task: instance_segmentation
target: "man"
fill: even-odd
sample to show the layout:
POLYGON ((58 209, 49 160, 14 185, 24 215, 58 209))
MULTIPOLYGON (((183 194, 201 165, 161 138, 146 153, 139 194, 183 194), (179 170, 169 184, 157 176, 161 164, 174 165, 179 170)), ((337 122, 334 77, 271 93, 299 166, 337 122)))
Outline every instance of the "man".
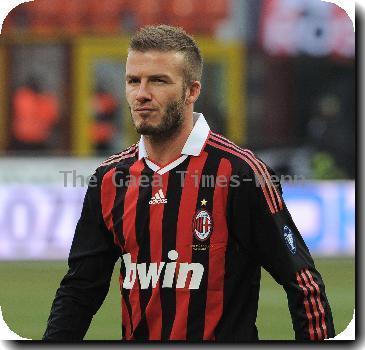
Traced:
POLYGON ((83 338, 93 317, 106 296, 115 262, 121 256, 122 333, 125 340, 252 341, 259 339, 255 324, 258 302, 261 265, 286 289, 296 340, 320 340, 335 336, 330 308, 320 274, 316 270, 308 250, 283 202, 280 186, 276 187, 271 182, 268 167, 248 150, 241 149, 225 138, 210 131, 204 116, 192 111, 201 89, 202 59, 195 41, 181 29, 162 25, 142 28, 131 40, 126 66, 126 94, 134 124, 141 137, 139 143, 107 159, 95 172, 96 186, 89 186, 71 249, 69 260, 69 270, 56 293, 44 340, 78 340, 83 338))

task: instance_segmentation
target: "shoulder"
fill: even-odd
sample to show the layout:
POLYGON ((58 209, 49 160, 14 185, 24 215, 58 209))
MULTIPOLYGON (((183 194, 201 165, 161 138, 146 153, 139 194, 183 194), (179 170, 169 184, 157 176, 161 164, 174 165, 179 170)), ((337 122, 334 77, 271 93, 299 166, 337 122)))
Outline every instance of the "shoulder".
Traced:
POLYGON ((106 159, 97 167, 96 172, 103 174, 107 173, 108 172, 119 165, 128 164, 132 162, 136 159, 138 158, 138 143, 137 143, 135 144, 134 144, 122 151, 114 154, 110 156, 106 159))
POLYGON ((275 172, 269 167, 249 149, 245 149, 240 147, 221 135, 213 133, 210 133, 207 144, 214 148, 220 153, 222 157, 227 158, 231 161, 232 166, 235 170, 234 173, 239 175, 240 180, 239 184, 246 184, 246 186, 239 186, 241 190, 250 188, 250 193, 255 194, 255 198, 262 198, 268 209, 271 214, 274 214, 283 209, 283 201, 281 197, 281 192, 280 182, 272 182, 275 172))
POLYGON ((206 144, 211 152, 216 152, 217 156, 221 158, 225 158, 229 160, 235 173, 248 176, 249 175, 258 175, 271 172, 271 169, 259 158, 255 154, 252 150, 245 148, 240 147, 225 137, 219 134, 210 131, 206 144))

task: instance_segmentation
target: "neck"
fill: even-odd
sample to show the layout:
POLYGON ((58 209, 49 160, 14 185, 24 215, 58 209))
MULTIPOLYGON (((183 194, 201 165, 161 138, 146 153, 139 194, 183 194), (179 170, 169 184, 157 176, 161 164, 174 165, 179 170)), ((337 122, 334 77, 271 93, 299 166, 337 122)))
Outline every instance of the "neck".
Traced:
POLYGON ((149 159, 155 162, 160 165, 164 165, 176 159, 180 156, 182 150, 188 138, 193 127, 193 116, 185 118, 183 123, 178 131, 173 135, 167 138, 157 137, 152 136, 144 135, 144 142, 149 159))

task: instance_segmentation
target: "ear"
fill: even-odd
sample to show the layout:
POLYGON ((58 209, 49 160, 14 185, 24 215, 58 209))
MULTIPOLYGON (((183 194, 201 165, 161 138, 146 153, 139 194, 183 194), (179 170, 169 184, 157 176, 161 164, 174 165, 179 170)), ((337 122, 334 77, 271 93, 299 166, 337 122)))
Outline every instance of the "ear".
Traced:
POLYGON ((201 89, 201 85, 200 81, 195 81, 187 88, 186 93, 186 95, 185 104, 190 105, 190 104, 194 104, 198 98, 200 94, 201 89))

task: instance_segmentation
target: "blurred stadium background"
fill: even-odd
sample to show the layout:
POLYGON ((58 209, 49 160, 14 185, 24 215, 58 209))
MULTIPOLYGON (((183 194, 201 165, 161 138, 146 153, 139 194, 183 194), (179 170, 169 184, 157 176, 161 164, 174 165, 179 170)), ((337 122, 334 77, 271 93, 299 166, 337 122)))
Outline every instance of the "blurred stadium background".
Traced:
MULTIPOLYGON (((340 7, 317 0, 84 0, 36 0, 18 6, 10 12, 4 23, 0 39, 0 275, 1 284, 0 302, 5 320, 13 331, 26 338, 41 339, 55 291, 67 268, 66 260, 86 188, 80 175, 88 176, 105 157, 124 148, 138 139, 132 127, 124 95, 123 73, 129 36, 141 25, 156 23, 178 24, 197 37, 205 58, 202 95, 195 110, 203 112, 214 130, 223 133, 240 145, 252 149, 283 177, 284 198, 313 255, 325 281, 337 332, 344 330, 352 318, 355 302, 355 53, 355 37, 351 21, 340 7)), ((258 319, 259 334, 262 339, 294 339, 284 292, 264 272, 258 319)), ((96 317, 86 339, 120 339, 120 302, 117 279, 115 275, 107 300, 96 317)))

